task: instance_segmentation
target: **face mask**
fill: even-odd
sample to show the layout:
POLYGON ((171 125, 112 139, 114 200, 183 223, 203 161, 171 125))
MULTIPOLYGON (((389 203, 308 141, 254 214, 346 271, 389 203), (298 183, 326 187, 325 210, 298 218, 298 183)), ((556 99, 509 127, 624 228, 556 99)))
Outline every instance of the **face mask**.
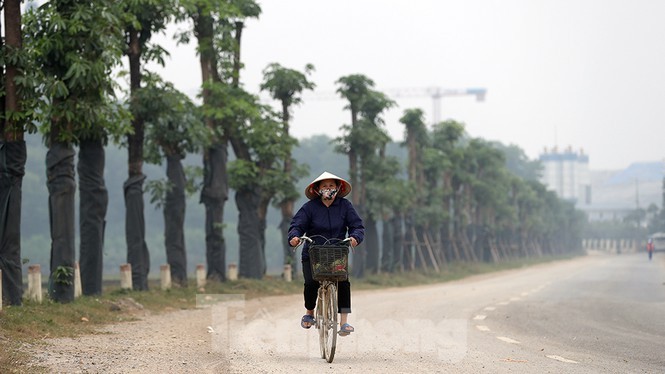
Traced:
POLYGON ((320 191, 319 189, 319 194, 326 200, 331 200, 336 195, 337 191, 336 189, 321 189, 320 191))

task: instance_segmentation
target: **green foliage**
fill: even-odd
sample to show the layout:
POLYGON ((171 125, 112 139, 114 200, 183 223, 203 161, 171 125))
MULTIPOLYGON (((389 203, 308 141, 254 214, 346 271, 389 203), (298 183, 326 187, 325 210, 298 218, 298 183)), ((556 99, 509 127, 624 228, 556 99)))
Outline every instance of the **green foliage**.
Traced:
POLYGON ((217 78, 210 77, 211 80, 231 85, 234 79, 238 78, 235 72, 234 57, 239 50, 239 46, 235 39, 237 27, 241 27, 247 19, 260 17, 261 9, 257 2, 253 0, 180 0, 176 20, 181 21, 188 19, 194 20, 194 28, 179 32, 175 38, 182 43, 189 43, 194 36, 198 39, 198 52, 205 60, 215 63, 212 68, 217 78))
POLYGON ((74 272, 74 268, 70 266, 57 266, 53 272, 52 278, 55 283, 67 285, 72 285, 73 283, 74 272))
POLYGON ((536 181, 540 180, 543 170, 543 166, 539 160, 529 160, 524 151, 524 150, 513 144, 507 146, 497 142, 490 142, 491 145, 502 152, 506 161, 506 166, 509 171, 522 179, 536 181))
POLYGON ((123 34, 118 3, 110 0, 100 0, 92 3, 64 1, 49 1, 38 8, 29 9, 24 18, 25 47, 34 58, 31 80, 38 83, 35 87, 40 98, 35 104, 34 111, 37 121, 42 124, 42 132, 49 134, 54 131, 57 135, 57 141, 77 143, 80 138, 105 138, 107 134, 121 134, 129 130, 129 114, 125 107, 116 101, 114 95, 115 82, 112 78, 112 69, 119 64, 122 53, 123 34))
POLYGON ((228 167, 229 183, 231 188, 238 190, 250 188, 261 183, 258 178, 259 174, 258 166, 253 162, 247 160, 237 159, 228 163, 228 167))
POLYGON ((353 116, 359 112, 370 89, 375 85, 373 80, 362 74, 351 74, 353 75, 344 76, 338 79, 335 83, 339 86, 336 92, 343 98, 347 100, 350 103, 344 108, 350 110, 353 116))
MULTIPOLYGON (((141 57, 144 62, 155 62, 163 66, 164 64, 164 56, 170 54, 165 49, 158 45, 151 43, 152 36, 165 30, 170 22, 175 19, 178 14, 178 0, 124 0, 119 2, 122 7, 120 16, 123 24, 127 42, 129 39, 129 34, 138 30, 139 44, 141 47, 141 57)), ((129 45, 125 42, 124 49, 124 54, 129 54, 129 45)))
POLYGON ((144 150, 144 158, 148 163, 160 164, 165 157, 178 155, 182 157, 189 153, 197 153, 210 144, 211 132, 204 124, 198 109, 186 95, 176 89, 171 83, 162 81, 158 76, 147 74, 145 80, 147 85, 135 91, 131 105, 131 112, 143 119, 146 132, 144 150))
MULTIPOLYGON (((269 185, 264 187, 268 195, 272 196, 274 205, 279 205, 283 202, 296 200, 299 196, 294 183, 308 172, 306 166, 298 164, 296 160, 292 158, 292 150, 297 145, 297 141, 291 137, 289 132, 290 110, 292 106, 301 103, 301 95, 304 90, 314 90, 315 84, 306 78, 314 69, 314 65, 306 64, 304 73, 293 69, 285 68, 276 63, 272 63, 263 70, 264 78, 260 86, 261 90, 270 92, 273 98, 281 102, 282 110, 281 118, 282 124, 278 131, 282 134, 275 134, 281 144, 275 144, 276 149, 267 157, 260 158, 272 158, 272 164, 265 173, 270 174, 269 185), (283 164, 282 173, 277 169, 283 164)), ((277 124, 266 121, 266 128, 277 124)), ((267 141, 274 141, 272 137, 263 137, 267 141)), ((253 147, 257 146, 256 142, 253 142, 253 147)))
POLYGON ((313 64, 306 64, 304 73, 296 70, 283 67, 277 63, 271 63, 263 70, 264 78, 260 86, 261 90, 267 91, 271 94, 272 98, 281 102, 283 107, 289 108, 302 102, 301 94, 305 90, 314 90, 315 84, 307 79, 307 76, 311 74, 314 70, 313 64))
MULTIPOLYGON (((165 203, 167 194, 172 191, 173 185, 168 179, 164 178, 162 179, 148 180, 145 185, 145 190, 150 196, 150 203, 155 205, 155 209, 161 209, 165 203)), ((186 180, 185 189, 186 196, 190 197, 200 190, 200 186, 203 178, 203 171, 201 167, 195 166, 185 166, 184 171, 186 180)))
MULTIPOLYGON (((36 115, 35 110, 36 104, 39 99, 37 89, 40 83, 33 74, 29 74, 34 68, 34 51, 25 47, 18 49, 3 43, 0 52, 0 66, 5 67, 9 65, 13 65, 17 68, 19 73, 14 79, 16 85, 17 93, 21 102, 21 107, 19 111, 10 111, 8 110, 0 111, 0 120, 4 120, 8 127, 4 131, 17 133, 22 132, 34 133, 38 130, 34 120, 36 115)), ((0 96, 4 97, 6 94, 5 78, 0 81, 0 96)))
POLYGON ((425 145, 429 142, 428 139, 427 128, 424 117, 424 113, 422 109, 406 109, 399 121, 405 125, 405 142, 412 140, 420 145, 425 145))
POLYGON ((145 191, 149 193, 150 197, 150 203, 155 205, 155 209, 161 209, 164 205, 166 198, 167 194, 172 190, 173 184, 167 179, 162 179, 158 180, 150 180, 145 183, 145 191))

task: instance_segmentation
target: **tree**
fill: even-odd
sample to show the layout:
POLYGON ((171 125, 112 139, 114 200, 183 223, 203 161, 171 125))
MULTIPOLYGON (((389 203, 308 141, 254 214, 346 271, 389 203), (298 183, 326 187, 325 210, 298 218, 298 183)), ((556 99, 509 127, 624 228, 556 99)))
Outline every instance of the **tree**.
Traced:
POLYGON ((74 241, 74 198, 76 185, 73 161, 75 154, 73 147, 81 139, 98 139, 107 133, 118 135, 126 130, 127 114, 124 108, 116 102, 113 93, 114 83, 111 78, 111 69, 120 62, 122 32, 115 1, 101 0, 94 3, 75 3, 63 0, 47 2, 36 10, 28 12, 26 19, 26 37, 36 54, 34 72, 41 83, 39 92, 41 99, 35 111, 43 125, 42 131, 47 134, 47 143, 49 150, 46 157, 52 244, 51 251, 51 273, 49 281, 49 291, 54 300, 61 302, 72 301, 74 296, 73 271, 75 256, 74 241))
MULTIPOLYGON (((292 106, 300 104, 302 100, 301 95, 304 90, 314 90, 315 84, 306 78, 314 70, 314 66, 310 64, 306 65, 304 73, 299 71, 283 67, 276 63, 272 63, 263 71, 264 77, 260 89, 270 92, 273 99, 281 102, 282 138, 286 139, 290 138, 290 110, 292 106)), ((279 225, 282 236, 284 259, 284 264, 291 265, 292 276, 295 275, 296 264, 293 252, 288 243, 288 229, 294 213, 294 203, 300 194, 295 187, 298 178, 304 176, 301 168, 297 167, 291 153, 291 149, 287 149, 283 161, 283 173, 288 182, 278 185, 282 188, 278 192, 278 202, 281 212, 282 218, 279 225)))
POLYGON ((174 88, 172 84, 162 81, 154 75, 144 87, 136 91, 135 102, 139 104, 135 113, 144 119, 146 131, 144 154, 147 163, 161 164, 166 158, 166 172, 168 180, 164 182, 156 181, 148 182, 147 188, 153 192, 151 202, 157 202, 159 206, 163 206, 164 224, 164 240, 167 261, 170 266, 171 277, 174 283, 183 286, 187 286, 187 265, 184 235, 184 224, 186 205, 185 195, 196 191, 191 179, 188 181, 182 162, 187 153, 197 152, 206 146, 210 135, 200 119, 195 106, 188 97, 174 88))
POLYGON ((2 274, 2 293, 5 303, 11 305, 22 305, 22 299, 21 221, 22 182, 25 171, 27 153, 24 138, 24 132, 34 133, 37 129, 32 122, 32 112, 33 106, 30 101, 35 99, 31 94, 35 82, 29 79, 29 61, 28 52, 23 46, 21 27, 22 21, 19 0, 5 0, 3 4, 5 27, 5 37, 1 46, 0 58, 2 62, 0 70, 2 74, 0 96, 0 243, 0 270, 2 274))
MULTIPOLYGON (((266 271, 265 254, 265 234, 267 209, 272 199, 290 182, 290 178, 283 173, 283 160, 295 144, 295 139, 284 136, 282 122, 276 113, 271 112, 269 108, 261 106, 256 103, 248 108, 259 108, 258 112, 253 111, 244 113, 249 116, 244 120, 244 125, 238 128, 238 134, 243 140, 243 146, 247 147, 248 153, 229 163, 230 186, 236 190, 236 201, 239 213, 238 224, 238 231, 240 243, 240 254, 239 275, 249 278, 262 278, 266 271)), ((235 114, 241 114, 242 110, 236 110, 235 114)), ((243 123, 237 120, 237 124, 243 123)))
MULTIPOLYGON (((362 261, 356 261, 355 270, 359 262, 365 269, 360 269, 360 276, 366 271, 375 274, 379 269, 379 243, 377 222, 380 217, 380 212, 372 210, 374 195, 366 192, 371 188, 377 189, 382 188, 385 176, 376 171, 384 169, 384 162, 386 162, 385 151, 386 144, 390 142, 390 137, 384 127, 385 123, 382 116, 386 111, 397 104, 384 94, 374 90, 369 90, 360 108, 360 119, 357 123, 357 128, 354 136, 363 141, 363 145, 358 147, 359 166, 359 185, 355 188, 359 188, 359 208, 363 217, 365 229, 364 251, 354 257, 362 261)), ((344 143, 349 144, 355 143, 352 138, 346 138, 344 143)))
POLYGON ((490 144, 502 152, 505 157, 507 169, 515 175, 523 179, 536 181, 540 180, 543 171, 543 167, 540 161, 536 160, 529 160, 524 151, 516 145, 512 144, 507 146, 497 142, 491 142, 490 144))
MULTIPOLYGON (((453 179, 462 157, 463 150, 461 143, 465 136, 464 124, 451 120, 434 124, 432 131, 432 151, 430 156, 431 164, 427 168, 431 178, 440 180, 441 195, 438 204, 441 204, 441 210, 442 221, 437 233, 438 241, 442 247, 445 245, 450 251, 444 255, 447 260, 461 260, 462 256, 454 238, 456 216, 455 192, 453 186, 453 179)), ((444 248, 440 249, 445 252, 444 248)))
POLYGON ((198 51, 202 77, 202 91, 204 122, 213 134, 211 144, 203 151, 204 182, 201 194, 201 201, 206 207, 206 252, 208 267, 207 278, 220 281, 225 280, 225 262, 226 248, 223 233, 223 209, 228 196, 228 183, 227 166, 229 141, 233 142, 232 133, 234 124, 230 120, 232 112, 227 102, 233 90, 239 86, 240 56, 240 42, 245 19, 258 17, 261 8, 252 0, 227 0, 223 1, 205 0, 185 0, 180 2, 184 14, 193 21, 193 29, 180 34, 181 42, 188 42, 192 34, 196 37, 198 44, 198 51))
POLYGON ((128 159, 128 177, 124 185, 124 193, 126 208, 125 226, 126 230, 127 260, 132 266, 132 282, 134 290, 148 290, 148 284, 147 280, 150 264, 149 250, 145 241, 145 228, 143 190, 143 184, 146 178, 143 172, 143 148, 145 133, 145 118, 141 116, 143 112, 139 98, 137 98, 138 92, 142 87, 144 72, 142 64, 149 61, 156 61, 163 65, 163 56, 165 52, 161 47, 152 45, 150 41, 153 34, 164 30, 177 9, 175 1, 169 0, 131 0, 124 2, 127 17, 125 21, 125 36, 126 44, 124 53, 128 57, 130 84, 130 105, 133 116, 132 123, 132 132, 127 135, 128 159))
MULTIPOLYGON (((404 115, 400 118, 400 122, 405 125, 405 144, 408 154, 408 182, 412 186, 414 191, 413 202, 409 209, 405 211, 405 223, 406 241, 410 243, 414 243, 418 240, 417 236, 417 224, 415 221, 417 208, 423 206, 423 202, 425 183, 425 177, 423 169, 423 150, 429 145, 429 141, 423 111, 419 109, 408 109, 404 111, 404 115)), ((411 269, 415 266, 415 257, 419 248, 415 247, 407 247, 405 254, 409 257, 411 269)))
MULTIPOLYGON (((349 169, 350 181, 353 186, 356 186, 358 181, 358 151, 362 146, 362 139, 356 136, 355 132, 359 114, 364 101, 370 89, 374 86, 374 82, 367 77, 361 74, 354 74, 339 78, 336 82, 339 86, 336 92, 350 103, 344 108, 350 110, 351 116, 351 124, 343 127, 347 134, 346 139, 352 141, 345 144, 343 151, 348 154, 349 160, 349 169)), ((360 192, 354 188, 351 193, 351 199, 353 204, 358 208, 360 203, 360 192)))

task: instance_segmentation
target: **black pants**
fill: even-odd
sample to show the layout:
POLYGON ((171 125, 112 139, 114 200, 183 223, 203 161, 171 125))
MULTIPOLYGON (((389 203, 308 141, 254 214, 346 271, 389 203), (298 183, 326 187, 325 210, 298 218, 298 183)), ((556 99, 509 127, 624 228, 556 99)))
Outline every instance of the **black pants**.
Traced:
MULTIPOLYGON (((308 310, 314 310, 315 308, 318 294, 319 282, 313 280, 310 262, 307 260, 302 262, 303 275, 305 280, 304 287, 304 294, 305 308, 308 310)), ((338 313, 351 313, 351 300, 350 283, 348 280, 338 282, 338 313)))

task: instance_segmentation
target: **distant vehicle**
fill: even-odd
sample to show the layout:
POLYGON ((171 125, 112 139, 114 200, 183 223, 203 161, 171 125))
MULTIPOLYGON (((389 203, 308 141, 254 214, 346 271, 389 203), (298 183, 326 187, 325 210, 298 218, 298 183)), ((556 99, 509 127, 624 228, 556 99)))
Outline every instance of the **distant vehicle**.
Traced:
POLYGON ((657 232, 659 233, 655 233, 650 237, 653 239, 654 245, 654 252, 665 252, 665 232, 657 232))

